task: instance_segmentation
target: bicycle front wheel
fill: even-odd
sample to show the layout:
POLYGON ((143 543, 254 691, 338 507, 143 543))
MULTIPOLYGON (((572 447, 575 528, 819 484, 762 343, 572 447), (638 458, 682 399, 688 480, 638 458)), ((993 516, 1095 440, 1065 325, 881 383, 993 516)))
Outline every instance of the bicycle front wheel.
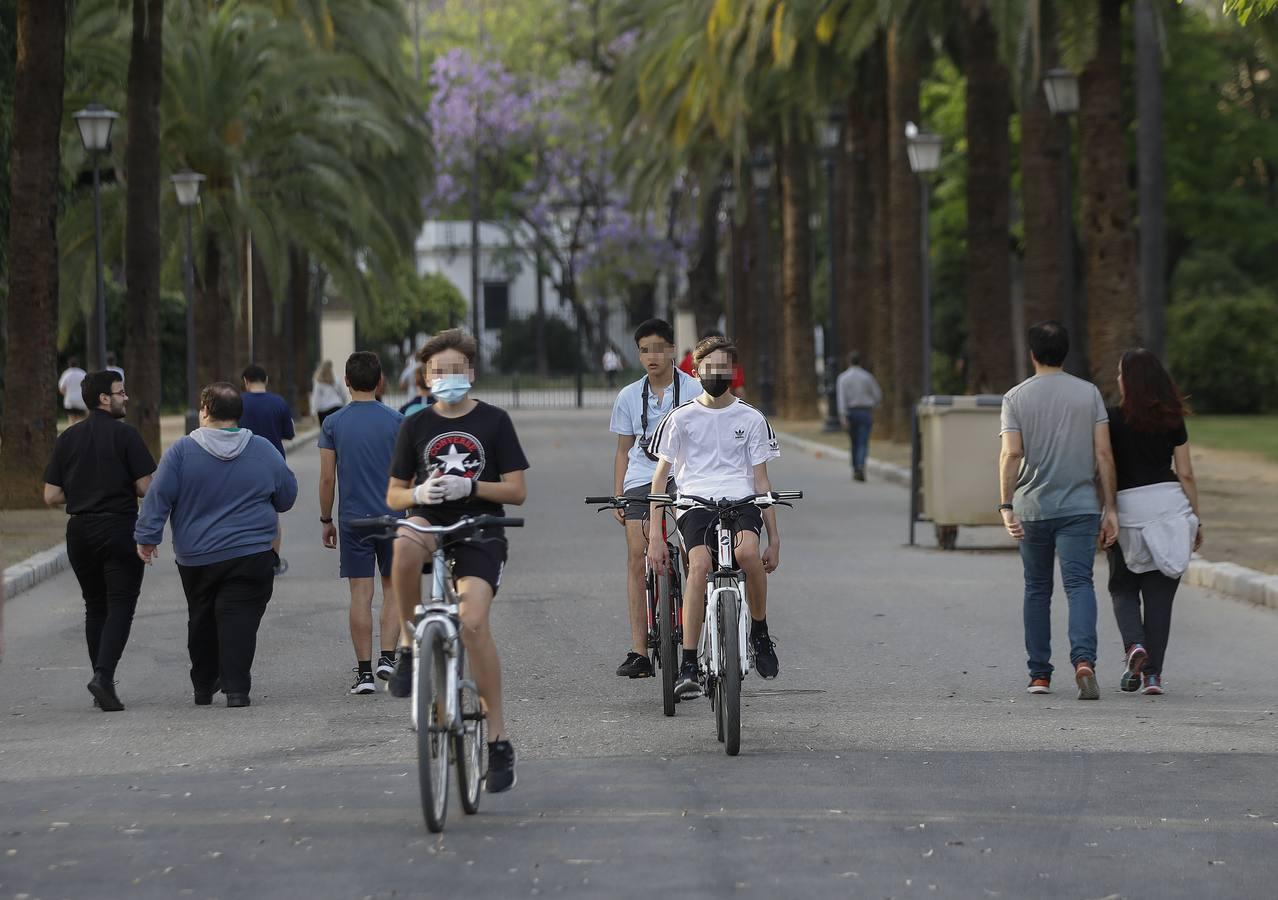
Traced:
POLYGON ((719 595, 717 626, 721 650, 722 670, 719 681, 719 701, 722 738, 727 755, 737 756, 740 749, 740 732, 741 668, 738 620, 742 599, 737 592, 735 582, 728 578, 716 580, 716 587, 731 587, 719 595))
POLYGON ((476 687, 470 680, 462 680, 459 692, 459 707, 462 717, 462 732, 454 738, 454 750, 460 800, 466 814, 472 815, 478 812, 486 763, 487 733, 486 719, 476 687))
POLYGON ((659 639, 657 654, 657 659, 661 672, 663 711, 666 716, 675 716, 676 701, 674 689, 680 658, 678 642, 675 636, 674 613, 674 593, 677 576, 674 572, 672 559, 672 571, 666 574, 650 573, 656 582, 658 631, 659 639))
POLYGON ((449 658, 447 653, 448 637, 444 626, 437 621, 427 625, 420 645, 417 649, 414 701, 417 715, 417 744, 420 798, 427 827, 433 833, 442 832, 446 816, 449 773, 449 724, 447 720, 446 703, 449 658))

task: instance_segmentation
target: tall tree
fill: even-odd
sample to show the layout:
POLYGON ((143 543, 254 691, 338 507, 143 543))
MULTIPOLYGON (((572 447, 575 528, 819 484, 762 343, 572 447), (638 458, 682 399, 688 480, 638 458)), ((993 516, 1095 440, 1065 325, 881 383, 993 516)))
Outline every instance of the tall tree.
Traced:
POLYGON ((1080 81, 1081 205, 1081 231, 1084 237, 1088 317, 1088 359, 1092 378, 1112 395, 1113 371, 1123 351, 1142 343, 1142 319, 1125 140, 1126 126, 1123 105, 1123 0, 1097 0, 1099 14, 1096 24, 1096 52, 1084 70, 1080 81))
POLYGON ((965 122, 967 146, 967 389, 973 393, 1002 393, 1013 385, 1009 216, 1011 183, 1009 126, 1011 109, 1011 91, 1008 71, 999 56, 999 36, 986 0, 965 0, 960 13, 963 37, 963 69, 967 79, 965 122))
POLYGON ((14 88, 14 121, 22 124, 12 135, 8 298, 13 300, 7 316, 8 349, 5 368, 6 405, 0 442, 0 506, 7 508, 35 508, 42 502, 42 473, 57 435, 57 407, 52 387, 57 381, 56 335, 58 291, 58 243, 56 230, 62 120, 67 8, 61 0, 19 0, 17 11, 17 51, 14 88))
POLYGON ((773 362, 777 414, 784 418, 805 419, 815 416, 818 385, 813 375, 815 354, 811 292, 811 235, 809 221, 811 198, 809 147, 801 140, 802 125, 792 119, 780 143, 778 157, 778 181, 780 204, 781 255, 780 264, 780 300, 774 320, 777 333, 773 362))
POLYGON ((161 264, 160 209, 161 171, 160 138, 160 107, 163 73, 163 34, 164 0, 132 0, 132 35, 128 77, 126 166, 127 182, 127 213, 125 243, 125 275, 127 290, 124 360, 130 392, 129 414, 156 459, 161 452, 160 268, 161 264))

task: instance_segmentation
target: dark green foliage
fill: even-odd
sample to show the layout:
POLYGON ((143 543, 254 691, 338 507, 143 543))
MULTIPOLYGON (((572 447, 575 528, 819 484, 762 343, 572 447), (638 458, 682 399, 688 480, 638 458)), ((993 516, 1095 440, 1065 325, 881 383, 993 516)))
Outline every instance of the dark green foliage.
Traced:
MULTIPOLYGON (((500 346, 494 360, 496 366, 502 373, 530 373, 536 371, 536 332, 535 319, 530 317, 523 319, 511 319, 502 331, 500 346)), ((578 357, 576 333, 571 326, 558 317, 548 316, 545 321, 545 337, 550 374, 570 374, 575 372, 575 363, 578 357)))
POLYGON ((1256 291, 1245 295, 1204 295, 1179 301, 1171 307, 1169 318, 1169 360, 1171 369, 1183 391, 1187 393, 1195 411, 1216 413, 1254 413, 1278 409, 1278 299, 1272 293, 1256 291))

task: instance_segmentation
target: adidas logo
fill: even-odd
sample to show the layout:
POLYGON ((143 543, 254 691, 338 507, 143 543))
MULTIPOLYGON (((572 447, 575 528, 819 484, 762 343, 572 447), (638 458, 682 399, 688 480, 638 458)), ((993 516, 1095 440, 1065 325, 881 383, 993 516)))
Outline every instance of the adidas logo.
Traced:
POLYGON ((745 434, 744 429, 735 429, 735 436, 737 440, 745 440, 745 434))

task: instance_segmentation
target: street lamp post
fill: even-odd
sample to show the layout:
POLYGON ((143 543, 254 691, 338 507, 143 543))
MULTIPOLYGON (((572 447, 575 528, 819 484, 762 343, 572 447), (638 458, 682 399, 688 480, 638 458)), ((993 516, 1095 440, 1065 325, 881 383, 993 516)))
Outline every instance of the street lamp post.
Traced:
POLYGON ((926 176, 938 171, 943 141, 939 135, 919 131, 911 122, 906 128, 908 158, 913 172, 919 176, 921 195, 921 258, 920 262, 922 331, 922 387, 921 396, 929 396, 932 390, 931 377, 931 312, 929 251, 930 199, 929 184, 926 176))
POLYGON ((827 201, 827 259, 829 284, 827 318, 824 337, 827 413, 823 431, 836 432, 840 430, 840 412, 837 407, 837 383, 839 352, 838 341, 838 309, 839 299, 837 275, 838 267, 836 255, 837 210, 836 181, 838 154, 842 141, 844 115, 838 103, 832 105, 824 120, 818 122, 818 127, 826 177, 827 201))
POLYGON ((771 313, 772 293, 769 252, 769 197, 773 175, 773 158, 766 148, 762 147, 756 151, 751 162, 755 198, 758 207, 760 259, 761 264, 758 279, 761 302, 759 321, 761 327, 756 332, 759 361, 760 411, 766 416, 774 416, 772 362, 770 348, 772 337, 771 313))
POLYGON ((188 170, 173 174, 171 178, 179 204, 186 211, 185 233, 184 288, 186 307, 185 317, 186 339, 186 376, 187 386, 186 433, 194 431, 198 425, 195 349, 194 282, 193 249, 193 210, 199 199, 200 186, 205 176, 188 170))
POLYGON ((1078 77, 1068 69, 1055 68, 1043 73, 1043 86, 1050 112, 1058 119, 1061 138, 1061 161, 1060 166, 1062 201, 1061 253, 1062 275, 1062 301, 1061 318, 1076 350, 1067 357, 1065 367, 1071 374, 1080 375, 1085 371, 1085 342, 1081 327, 1075 283, 1076 254, 1073 215, 1071 170, 1072 166, 1070 117, 1080 109, 1078 77))
POLYGON ((92 324, 86 341, 91 370, 103 370, 106 365, 106 316, 102 248, 100 192, 100 153, 109 150, 112 128, 119 114, 96 103, 92 103, 74 115, 84 148, 90 154, 93 164, 94 206, 94 229, 96 284, 95 304, 92 324))

